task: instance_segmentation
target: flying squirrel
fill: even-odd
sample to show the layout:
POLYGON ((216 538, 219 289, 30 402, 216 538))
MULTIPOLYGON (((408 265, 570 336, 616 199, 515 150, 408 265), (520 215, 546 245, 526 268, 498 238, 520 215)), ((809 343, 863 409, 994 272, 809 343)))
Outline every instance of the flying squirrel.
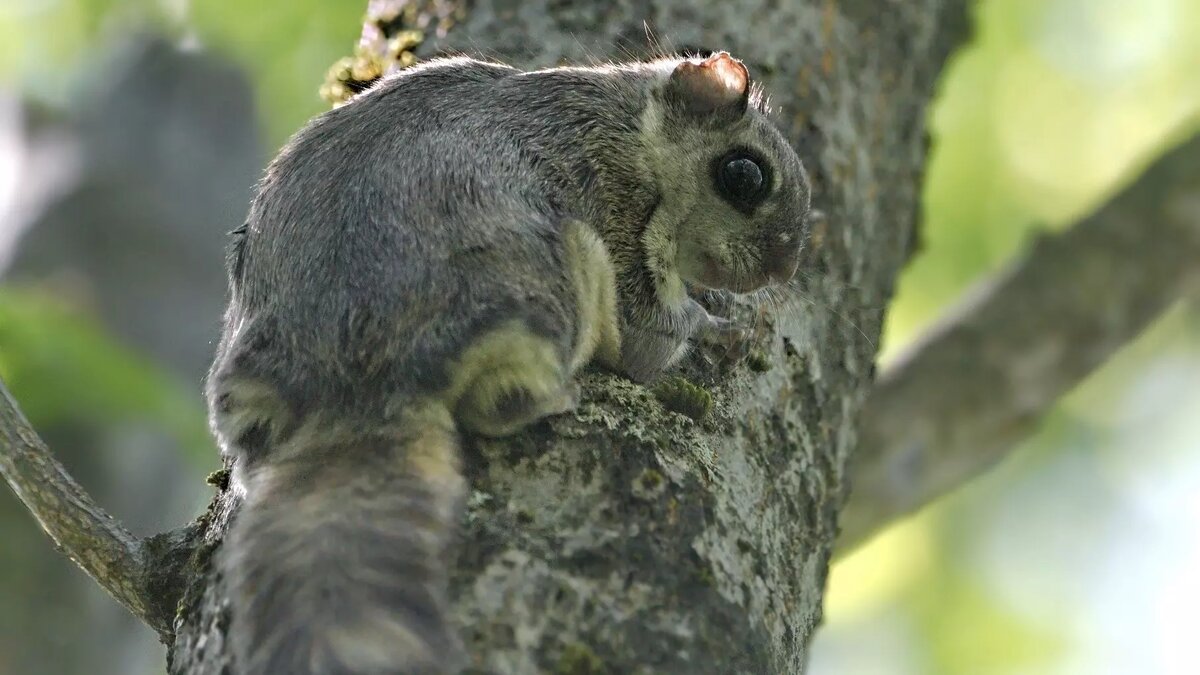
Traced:
POLYGON ((219 347, 206 384, 211 426, 233 467, 232 484, 244 497, 217 562, 229 585, 234 672, 243 675, 428 675, 458 672, 468 661, 450 618, 447 567, 466 492, 458 451, 462 435, 503 436, 577 405, 576 374, 590 362, 640 382, 651 382, 685 355, 693 338, 726 325, 694 299, 688 289, 725 289, 739 294, 790 280, 798 264, 811 191, 800 159, 767 115, 765 100, 741 61, 721 51, 706 58, 671 58, 589 67, 559 67, 529 72, 469 58, 435 59, 388 76, 343 106, 317 116, 287 143, 261 180, 245 226, 235 231, 227 262, 231 294, 219 347))

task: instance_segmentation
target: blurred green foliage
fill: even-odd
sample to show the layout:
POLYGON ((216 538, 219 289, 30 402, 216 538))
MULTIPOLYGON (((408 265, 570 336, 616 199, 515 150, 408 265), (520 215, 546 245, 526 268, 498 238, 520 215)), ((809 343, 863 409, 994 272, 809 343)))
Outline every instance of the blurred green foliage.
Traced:
MULTIPOLYGON (((977 41, 952 60, 930 120, 934 141, 924 192, 923 250, 904 273, 888 317, 882 360, 886 362, 977 280, 999 269, 1038 232, 1066 227, 1104 201, 1175 138, 1196 129, 1200 105, 1200 0, 989 0, 976 5, 977 41)), ((1057 489, 1064 502, 1082 491, 1113 498, 1067 518, 1069 529, 1053 535, 1077 548, 1099 547, 1100 525, 1122 508, 1112 489, 1086 471, 1104 472, 1101 450, 1112 433, 1116 393, 1133 384, 1154 359, 1196 344, 1196 335, 1180 328, 1187 315, 1161 325, 1070 397, 1021 453, 992 474, 899 525, 835 566, 829 579, 827 637, 851 644, 878 625, 907 626, 906 656, 870 673, 939 675, 1060 672, 1083 648, 1080 607, 1067 604, 1022 611, 981 567, 979 550, 1003 497, 1023 482, 1035 482, 1075 447, 1079 472, 1057 489)), ((850 651, 831 648, 836 653, 816 675, 846 672, 850 651)), ((1057 574, 1052 550, 1028 554, 1046 556, 1044 576, 1057 574)), ((1040 515, 1061 526, 1062 518, 1040 515)))
POLYGON ((269 140, 273 146, 280 144, 309 118, 329 106, 317 95, 326 71, 338 59, 349 54, 359 36, 366 3, 359 0, 291 0, 284 5, 249 4, 232 0, 192 0, 188 22, 202 43, 236 58, 254 76, 260 108, 266 112, 269 140))
POLYGON ((255 78, 258 106, 265 112, 264 119, 272 146, 278 146, 309 117, 327 108, 317 93, 325 72, 338 58, 349 54, 358 37, 365 8, 364 0, 291 0, 285 3, 260 3, 231 0, 5 0, 0 3, 0 82, 16 82, 25 95, 61 105, 101 48, 112 39, 138 30, 155 29, 224 54, 241 64, 255 78))
POLYGON ((943 79, 942 92, 930 119, 935 143, 924 188, 923 252, 902 276, 897 300, 890 309, 884 347, 886 357, 907 341, 979 277, 1000 267, 1036 231, 1066 226, 1088 212, 1162 149, 1172 133, 1200 119, 1200 0, 984 0, 976 6, 976 42, 955 57, 943 79))
POLYGON ((5 0, 0 6, 0 80, 17 82, 25 94, 61 103, 84 61, 93 55, 103 36, 125 28, 168 24, 170 19, 166 3, 150 0, 5 0))
POLYGON ((211 467, 214 451, 197 395, 190 393, 156 366, 118 343, 91 319, 59 299, 40 293, 0 287, 0 375, 35 427, 48 427, 63 423, 108 424, 133 419, 154 423, 178 441, 199 466, 211 467))

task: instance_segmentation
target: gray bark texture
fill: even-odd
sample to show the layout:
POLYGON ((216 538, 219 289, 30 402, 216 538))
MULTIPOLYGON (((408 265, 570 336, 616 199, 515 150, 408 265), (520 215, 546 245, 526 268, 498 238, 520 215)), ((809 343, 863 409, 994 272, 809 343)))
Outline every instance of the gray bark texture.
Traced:
MULTIPOLYGON (((647 54, 647 25, 663 49, 727 49, 744 60, 770 93, 779 118, 812 174, 816 204, 825 214, 809 249, 803 292, 760 318, 753 358, 721 367, 712 349, 700 350, 685 371, 697 386, 654 391, 614 377, 593 374, 584 380, 585 401, 578 411, 540 424, 514 438, 476 443, 467 449, 468 474, 473 489, 452 582, 458 620, 480 673, 797 673, 803 671, 810 640, 819 622, 827 569, 837 532, 837 513, 847 493, 845 466, 856 441, 856 418, 871 382, 882 315, 898 273, 913 248, 926 141, 924 117, 944 60, 967 34, 966 0, 926 0, 883 4, 861 0, 728 0, 714 4, 685 0, 607 3, 536 0, 479 0, 459 6, 441 2, 413 5, 387 31, 406 23, 427 29, 418 57, 449 50, 480 54, 527 68, 647 54), (711 397, 711 412, 698 420, 671 410, 711 397)), ((190 584, 174 622, 170 673, 215 675, 227 668, 227 611, 222 582, 210 562, 236 504, 223 492, 191 534, 204 544, 183 573, 190 584)), ((375 2, 369 6, 374 17, 406 3, 375 2)))

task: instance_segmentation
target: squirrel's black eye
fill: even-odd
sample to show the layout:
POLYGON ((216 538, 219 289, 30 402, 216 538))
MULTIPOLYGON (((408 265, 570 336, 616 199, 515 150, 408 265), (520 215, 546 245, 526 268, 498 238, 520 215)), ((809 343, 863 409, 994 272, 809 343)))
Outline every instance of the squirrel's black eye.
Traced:
POLYGON ((726 157, 719 163, 717 171, 717 186, 725 198, 738 205, 751 206, 757 203, 766 192, 766 177, 764 167, 752 157, 741 153, 726 157))

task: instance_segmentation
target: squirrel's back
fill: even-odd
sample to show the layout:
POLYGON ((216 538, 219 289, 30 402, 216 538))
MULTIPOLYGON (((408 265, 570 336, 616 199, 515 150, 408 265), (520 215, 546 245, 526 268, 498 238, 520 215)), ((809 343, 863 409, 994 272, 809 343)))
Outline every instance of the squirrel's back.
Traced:
POLYGON ((547 202, 510 136, 485 127, 486 118, 453 102, 486 99, 496 80, 513 71, 506 67, 458 59, 406 73, 321 116, 297 135, 266 172, 243 232, 236 237, 229 257, 233 298, 227 322, 240 328, 223 350, 227 359, 241 359, 238 369, 276 382, 298 400, 328 398, 332 391, 309 391, 313 387, 348 386, 361 392, 363 378, 376 373, 393 387, 408 382, 425 390, 443 385, 446 376, 436 366, 461 349, 459 335, 445 331, 451 325, 464 337, 474 332, 474 323, 510 316, 515 309, 496 297, 495 289, 476 287, 458 271, 464 266, 495 268, 496 283, 530 273, 521 264, 553 257, 558 215, 547 202), (295 372, 304 363, 312 372, 295 372), (432 334, 420 329, 435 323, 432 334), (482 314, 476 304, 490 304, 482 314))
POLYGON ((499 97, 496 84, 515 70, 468 60, 451 60, 408 71, 317 119, 296 135, 266 172, 245 227, 237 232, 229 257, 231 296, 225 330, 208 383, 212 423, 225 451, 235 459, 233 479, 246 498, 226 540, 223 564, 231 585, 235 658, 246 675, 274 673, 369 675, 453 672, 462 662, 462 650, 447 619, 445 563, 465 489, 458 465, 459 428, 499 435, 574 404, 571 376, 602 343, 615 350, 614 282, 603 247, 594 233, 574 219, 568 182, 527 145, 528 136, 486 108, 499 97))

